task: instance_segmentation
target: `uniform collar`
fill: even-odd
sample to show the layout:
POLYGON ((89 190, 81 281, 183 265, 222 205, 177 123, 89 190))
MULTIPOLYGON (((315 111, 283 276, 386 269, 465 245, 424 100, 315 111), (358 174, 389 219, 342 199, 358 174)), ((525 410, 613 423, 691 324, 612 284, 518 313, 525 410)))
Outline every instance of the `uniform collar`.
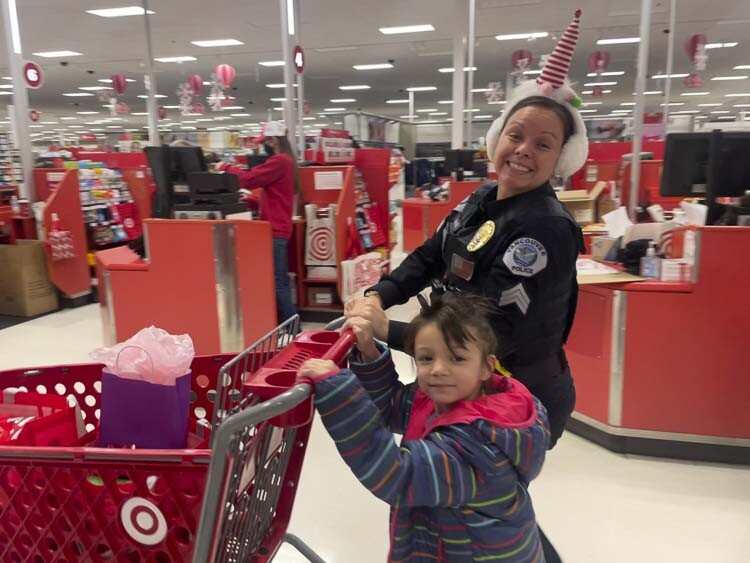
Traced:
POLYGON ((488 192, 487 197, 483 203, 484 212, 489 216, 496 216, 500 213, 508 209, 519 206, 533 205, 533 202, 549 197, 556 197, 554 191, 548 181, 540 186, 529 191, 507 198, 501 200, 497 200, 497 184, 493 190, 488 192))

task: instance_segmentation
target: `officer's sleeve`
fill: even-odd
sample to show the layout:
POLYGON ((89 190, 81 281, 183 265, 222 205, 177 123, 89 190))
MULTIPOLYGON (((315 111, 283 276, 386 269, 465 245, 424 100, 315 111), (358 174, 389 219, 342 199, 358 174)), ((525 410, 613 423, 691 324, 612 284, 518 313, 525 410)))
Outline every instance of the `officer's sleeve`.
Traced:
POLYGON ((380 295, 384 310, 396 304, 403 304, 411 297, 416 295, 434 279, 443 277, 444 265, 442 254, 442 242, 446 221, 443 221, 431 238, 407 256, 401 264, 389 274, 383 275, 377 284, 365 291, 376 291, 380 295))
POLYGON ((513 236, 505 250, 500 252, 493 263, 489 275, 482 276, 483 294, 492 299, 500 309, 501 337, 505 334, 518 333, 519 326, 530 313, 552 299, 555 293, 567 291, 566 285, 574 280, 578 247, 578 242, 566 219, 553 217, 526 225, 513 236))

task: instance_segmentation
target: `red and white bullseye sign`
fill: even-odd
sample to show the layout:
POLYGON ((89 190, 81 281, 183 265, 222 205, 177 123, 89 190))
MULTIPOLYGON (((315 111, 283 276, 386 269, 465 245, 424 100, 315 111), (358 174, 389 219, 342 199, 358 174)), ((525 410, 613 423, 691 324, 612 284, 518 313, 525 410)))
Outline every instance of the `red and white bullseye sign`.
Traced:
POLYGON ((298 45, 294 47, 293 61, 296 72, 301 74, 304 69, 304 52, 301 46, 298 45))
POLYGON ((334 237, 332 229, 328 227, 315 227, 308 232, 308 241, 310 254, 312 258, 320 262, 329 262, 334 260, 334 237))
POLYGON ((40 112, 34 109, 29 110, 29 118, 33 123, 37 123, 40 120, 41 114, 40 112))
POLYGON ((37 89, 43 84, 43 77, 41 67, 32 61, 26 61, 23 66, 23 77, 28 87, 32 89, 37 89))
POLYGON ((132 539, 145 546, 153 546, 163 541, 166 536, 168 529, 165 517, 156 505, 144 498, 135 497, 127 500, 122 506, 120 513, 121 522, 126 532, 132 539))

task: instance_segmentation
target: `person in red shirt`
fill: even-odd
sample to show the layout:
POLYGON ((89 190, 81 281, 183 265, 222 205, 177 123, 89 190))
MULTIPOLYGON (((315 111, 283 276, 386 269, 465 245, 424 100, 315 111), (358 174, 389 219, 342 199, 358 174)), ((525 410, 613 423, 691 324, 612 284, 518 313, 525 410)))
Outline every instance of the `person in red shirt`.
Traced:
POLYGON ((240 187, 247 190, 262 188, 262 197, 253 192, 243 199, 252 208, 260 208, 260 219, 271 223, 273 240, 274 270, 278 320, 280 324, 298 312, 291 301, 288 274, 288 243, 293 231, 292 217, 294 213, 295 195, 299 193, 299 181, 295 154, 286 136, 285 126, 278 122, 268 122, 262 135, 254 141, 262 143, 266 152, 270 156, 266 162, 248 171, 225 163, 219 164, 218 169, 238 176, 240 187))

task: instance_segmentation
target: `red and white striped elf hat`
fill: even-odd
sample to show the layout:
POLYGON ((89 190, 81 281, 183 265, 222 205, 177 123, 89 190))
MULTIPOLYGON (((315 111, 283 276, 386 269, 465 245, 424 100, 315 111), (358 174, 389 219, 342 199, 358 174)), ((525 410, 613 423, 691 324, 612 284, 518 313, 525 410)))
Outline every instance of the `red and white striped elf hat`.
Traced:
POLYGON ((548 58, 536 82, 541 85, 545 82, 551 84, 554 88, 558 88, 562 87, 567 77, 579 36, 581 9, 576 9, 573 21, 569 25, 558 42, 556 46, 548 58))

